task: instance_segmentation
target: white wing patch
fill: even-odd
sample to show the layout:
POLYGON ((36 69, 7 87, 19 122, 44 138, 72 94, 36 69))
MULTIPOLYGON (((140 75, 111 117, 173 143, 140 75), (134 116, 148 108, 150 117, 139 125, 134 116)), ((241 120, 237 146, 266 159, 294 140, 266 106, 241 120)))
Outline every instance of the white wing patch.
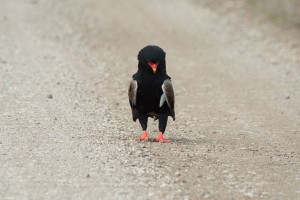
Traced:
POLYGON ((133 80, 134 81, 131 81, 130 85, 129 94, 131 101, 132 99, 132 104, 135 105, 136 105, 136 99, 138 86, 137 81, 133 80))
MULTIPOLYGON (((161 106, 165 103, 166 99, 164 92, 161 96, 160 101, 159 107, 163 107, 161 106)), ((163 88, 163 87, 162 86, 162 88, 163 88)))
POLYGON ((170 105, 168 101, 168 98, 166 97, 165 90, 165 86, 163 83, 162 87, 163 93, 161 97, 160 104, 160 108, 162 106, 165 101, 167 101, 167 103, 169 106, 170 108, 170 105))

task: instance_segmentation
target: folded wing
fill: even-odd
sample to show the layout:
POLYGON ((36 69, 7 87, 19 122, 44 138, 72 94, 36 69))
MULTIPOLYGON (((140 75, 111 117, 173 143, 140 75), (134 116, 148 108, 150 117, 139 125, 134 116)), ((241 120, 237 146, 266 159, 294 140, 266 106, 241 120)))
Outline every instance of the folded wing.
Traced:
POLYGON ((129 101, 131 108, 132 113, 132 117, 133 121, 136 121, 137 117, 136 101, 137 93, 138 86, 137 81, 133 80, 134 81, 131 81, 129 86, 128 93, 129 101))
POLYGON ((175 101, 174 92, 171 81, 172 80, 168 79, 166 80, 165 80, 162 86, 163 94, 161 98, 160 105, 161 106, 163 105, 164 101, 166 101, 170 110, 170 113, 174 121, 175 119, 175 114, 174 107, 175 101))

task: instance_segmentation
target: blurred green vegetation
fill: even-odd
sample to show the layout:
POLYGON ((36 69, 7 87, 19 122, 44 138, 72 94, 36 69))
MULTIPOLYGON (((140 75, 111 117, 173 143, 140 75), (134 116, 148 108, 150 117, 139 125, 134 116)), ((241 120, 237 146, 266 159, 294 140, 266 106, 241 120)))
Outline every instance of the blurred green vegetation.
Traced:
POLYGON ((291 25, 296 25, 294 26, 300 27, 300 0, 246 0, 246 1, 249 5, 253 6, 253 8, 265 15, 271 20, 277 23, 287 23, 291 25))
POLYGON ((300 0, 222 0, 224 1, 218 0, 191 0, 193 3, 208 7, 213 10, 217 10, 222 13, 234 12, 238 12, 239 9, 245 9, 249 10, 256 15, 260 16, 265 17, 274 22, 282 25, 286 25, 295 27, 300 29, 300 0))

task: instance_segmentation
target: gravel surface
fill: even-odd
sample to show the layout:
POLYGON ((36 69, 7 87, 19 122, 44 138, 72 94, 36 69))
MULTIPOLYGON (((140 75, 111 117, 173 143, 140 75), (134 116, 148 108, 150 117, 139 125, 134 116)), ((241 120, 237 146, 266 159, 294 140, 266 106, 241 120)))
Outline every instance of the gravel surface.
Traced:
MULTIPOLYGON (((0 199, 300 199, 300 47, 299 32, 290 27, 277 26, 254 14, 240 1, 228 1, 221 6, 204 1, 138 0, 126 1, 66 0, 58 1, 36 0, 1 0, 0 17, 0 199), (141 134, 140 124, 132 122, 127 95, 127 88, 132 75, 137 69, 137 52, 148 44, 160 45, 167 53, 167 70, 173 81, 176 95, 176 121, 169 120, 166 137, 173 142, 169 144, 132 141, 141 134)), ((149 133, 152 138, 157 135, 157 123, 150 120, 149 133)))

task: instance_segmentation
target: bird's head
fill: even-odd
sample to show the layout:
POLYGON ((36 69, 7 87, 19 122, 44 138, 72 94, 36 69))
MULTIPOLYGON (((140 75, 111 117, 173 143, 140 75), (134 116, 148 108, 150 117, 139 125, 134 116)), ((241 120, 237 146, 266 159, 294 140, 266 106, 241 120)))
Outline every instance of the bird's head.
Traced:
POLYGON ((166 70, 165 63, 165 59, 166 53, 160 47, 156 46, 147 46, 140 50, 140 51, 138 55, 139 67, 140 70, 151 72, 155 74, 159 72, 165 72, 166 70))

